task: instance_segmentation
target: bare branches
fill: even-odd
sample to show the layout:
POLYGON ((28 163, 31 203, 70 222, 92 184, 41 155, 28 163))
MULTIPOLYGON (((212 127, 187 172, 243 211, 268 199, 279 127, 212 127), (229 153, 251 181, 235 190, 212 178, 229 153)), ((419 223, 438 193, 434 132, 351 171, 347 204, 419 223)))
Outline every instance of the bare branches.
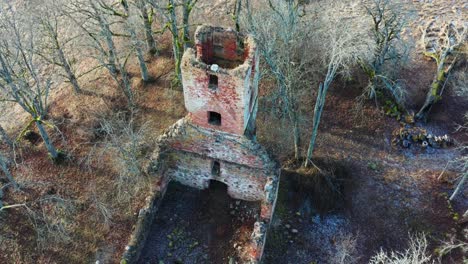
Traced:
POLYGON ((106 11, 110 8, 103 0, 96 1, 84 0, 81 2, 71 3, 69 7, 70 11, 68 15, 82 30, 88 37, 94 56, 101 66, 107 69, 114 80, 125 96, 127 100, 130 109, 136 108, 134 95, 126 67, 128 56, 123 58, 119 57, 119 51, 114 40, 115 34, 111 28, 115 21, 113 16, 106 15, 106 11))
POLYGON ((72 62, 69 58, 72 57, 69 44, 74 42, 81 37, 80 31, 72 33, 70 31, 65 25, 70 23, 62 10, 65 6, 64 2, 57 0, 48 0, 41 5, 35 6, 33 10, 30 11, 35 20, 39 22, 38 30, 40 30, 41 36, 40 44, 36 52, 39 56, 52 66, 58 66, 65 74, 62 75, 71 83, 75 93, 80 93, 81 89, 78 83, 78 78, 72 62))
POLYGON ((359 235, 355 236, 351 234, 342 233, 338 235, 338 240, 336 244, 336 254, 332 259, 332 263, 341 264, 353 264, 358 262, 358 256, 357 258, 358 250, 357 246, 359 235))
POLYGON ((3 156, 3 155, 0 151, 0 168, 3 173, 14 187, 16 189, 20 188, 19 187, 17 183, 14 179, 8 167, 7 160, 7 158, 3 156))
MULTIPOLYGON (((127 0, 121 0, 119 5, 113 4, 108 4, 102 0, 98 2, 102 12, 108 12, 111 16, 115 16, 123 19, 124 23, 124 30, 128 32, 132 43, 133 48, 137 57, 139 63, 141 76, 143 81, 147 82, 149 80, 148 71, 144 58, 141 42, 138 38, 135 25, 132 20, 135 18, 134 9, 132 8, 127 0)), ((115 32, 113 35, 116 36, 115 32)))
POLYGON ((369 46, 369 42, 364 31, 360 30, 364 28, 361 21, 352 16, 353 14, 352 9, 349 16, 340 16, 340 10, 345 8, 346 3, 341 3, 337 1, 332 1, 325 4, 319 10, 320 15, 318 19, 319 28, 315 30, 313 39, 317 40, 314 46, 316 50, 321 51, 322 60, 325 76, 319 87, 315 104, 311 137, 304 166, 307 167, 312 157, 321 117, 325 103, 327 93, 330 86, 337 74, 348 74, 350 67, 355 64, 358 58, 363 58, 368 56, 367 47, 369 46))
POLYGON ((132 196, 136 192, 145 186, 146 182, 145 165, 148 159, 145 149, 151 141, 145 137, 147 126, 136 127, 132 116, 128 117, 125 113, 118 113, 108 118, 101 119, 99 133, 105 134, 105 139, 100 157, 108 154, 118 175, 115 181, 115 184, 118 191, 118 199, 124 201, 128 201, 132 196))
POLYGON ((68 242, 71 240, 70 230, 73 225, 71 220, 75 210, 73 202, 56 195, 49 195, 30 202, 10 205, 4 205, 0 208, 0 212, 15 209, 24 209, 25 214, 33 228, 36 234, 36 239, 37 245, 40 250, 43 250, 53 243, 68 242))
POLYGON ((247 14, 244 20, 245 27, 256 39, 262 58, 268 67, 266 74, 273 77, 277 83, 278 89, 269 99, 281 114, 289 119, 294 142, 295 159, 300 158, 300 141, 301 105, 301 99, 312 94, 312 86, 321 83, 316 102, 316 112, 314 117, 313 134, 309 146, 309 153, 313 152, 313 147, 317 133, 320 118, 325 102, 325 97, 332 82, 338 74, 348 74, 351 67, 356 61, 358 57, 366 57, 368 53, 368 38, 360 19, 358 19, 355 12, 344 13, 342 10, 346 8, 348 4, 337 1, 317 2, 308 6, 314 11, 307 13, 304 7, 297 1, 281 1, 271 0, 264 4, 271 7, 269 9, 252 11, 250 6, 246 5, 247 14))
POLYGON ((14 144, 13 142, 9 136, 0 124, 0 137, 1 141, 5 142, 9 147, 11 150, 14 146, 14 144))
POLYGON ((404 103, 404 91, 399 82, 394 80, 394 78, 386 67, 390 64, 396 65, 404 56, 404 50, 399 48, 402 44, 401 33, 406 22, 406 16, 401 7, 405 3, 395 3, 389 0, 371 0, 369 4, 365 5, 366 14, 371 18, 372 22, 373 50, 373 55, 367 58, 359 58, 358 62, 361 68, 369 79, 369 84, 364 90, 364 94, 371 99, 378 100, 377 95, 379 92, 393 99, 401 110, 405 110, 404 103))
MULTIPOLYGON (((458 240, 455 236, 451 236, 448 240, 442 241, 442 245, 437 248, 436 251, 439 256, 440 263, 442 263, 442 259, 446 256, 454 251, 460 250, 465 257, 468 252, 468 243, 465 241, 458 240)), ((466 230, 465 232, 465 237, 466 239, 466 230)))
POLYGON ((168 0, 166 5, 159 3, 162 1, 154 0, 150 0, 150 1, 154 8, 156 10, 163 16, 165 23, 163 31, 167 29, 171 32, 173 53, 175 64, 175 79, 174 81, 176 85, 180 84, 182 79, 181 70, 181 64, 183 52, 186 48, 190 46, 190 34, 189 29, 191 12, 198 2, 198 0, 182 0, 182 2, 178 2, 177 0, 168 0), (181 20, 178 14, 178 7, 182 7, 182 18, 181 20), (180 29, 183 29, 182 34, 180 34, 180 29))
POLYGON ((273 77, 277 84, 278 89, 269 100, 274 101, 277 108, 275 111, 279 111, 280 115, 288 118, 292 126, 291 130, 293 135, 295 158, 298 159, 300 155, 300 112, 298 100, 308 87, 307 77, 314 69, 308 66, 311 62, 311 56, 306 52, 310 50, 309 42, 303 40, 310 36, 310 27, 306 26, 305 19, 300 18, 300 13, 297 5, 292 1, 275 1, 270 2, 274 10, 270 9, 252 11, 249 5, 246 6, 247 15, 243 19, 244 26, 255 38, 263 59, 268 67, 268 71, 263 74, 273 77))
POLYGON ((150 55, 153 55, 157 53, 157 49, 156 42, 153 35, 152 25, 154 21, 154 10, 150 5, 148 1, 149 0, 136 0, 136 5, 140 13, 144 28, 146 44, 147 44, 147 49, 150 55))
POLYGON ((418 234, 420 235, 411 236, 408 247, 405 251, 401 252, 391 252, 387 253, 382 250, 377 254, 370 259, 370 264, 424 264, 435 263, 431 259, 431 255, 428 255, 427 251, 428 243, 425 234, 418 234))
POLYGON ((33 120, 36 124, 52 159, 56 160, 60 153, 56 150, 43 126, 43 120, 47 113, 49 92, 51 88, 52 84, 51 78, 39 73, 40 70, 38 60, 35 51, 36 36, 32 25, 32 21, 29 21, 17 11, 7 10, 1 13, 0 34, 1 38, 0 51, 0 88, 5 95, 7 100, 14 102, 21 106, 26 112, 30 114, 33 120))

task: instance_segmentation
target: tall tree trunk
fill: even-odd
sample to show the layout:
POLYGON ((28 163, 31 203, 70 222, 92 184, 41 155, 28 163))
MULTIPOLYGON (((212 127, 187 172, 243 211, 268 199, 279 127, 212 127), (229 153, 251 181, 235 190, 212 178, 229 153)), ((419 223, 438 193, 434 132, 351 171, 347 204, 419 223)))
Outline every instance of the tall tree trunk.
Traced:
POLYGON ((318 93, 314 110, 313 123, 313 127, 306 158, 304 165, 306 167, 308 167, 310 161, 311 161, 313 153, 314 150, 319 127, 321 116, 325 102, 326 94, 326 89, 325 89, 323 84, 321 83, 318 90, 318 93))
MULTIPOLYGON (((138 5, 138 7, 142 16, 143 24, 144 24, 145 38, 147 46, 148 52, 150 55, 154 55, 157 53, 157 49, 156 42, 154 38, 152 29, 153 15, 149 15, 148 13, 148 9, 144 2, 145 1, 139 0, 138 5)), ((152 13, 152 8, 151 11, 152 13)))
POLYGON ((423 105, 416 115, 416 119, 420 120, 427 121, 428 115, 433 105, 440 100, 442 95, 447 78, 456 63, 458 58, 457 54, 453 54, 454 50, 457 46, 453 46, 442 51, 439 56, 437 53, 424 53, 429 57, 433 58, 437 64, 437 71, 433 81, 429 90, 426 96, 426 99, 423 105))
POLYGON ((113 40, 112 32, 108 23, 103 16, 102 11, 96 5, 92 0, 90 0, 91 5, 93 9, 96 13, 97 14, 97 18, 101 31, 104 36, 106 44, 108 51, 107 59, 108 61, 105 66, 108 68, 111 73, 111 75, 115 75, 118 73, 117 66, 117 61, 118 61, 117 57, 116 50, 113 40))
POLYGON ((184 50, 185 50, 190 47, 190 43, 189 26, 189 21, 191 9, 191 1, 189 0, 184 0, 183 15, 183 44, 184 50))
POLYGON ((300 131, 299 126, 297 120, 294 121, 293 130, 294 150, 294 156, 297 161, 300 157, 300 131))
POLYGON ((69 63, 65 56, 65 55, 62 49, 59 45, 57 38, 56 41, 57 52, 58 56, 63 68, 65 71, 70 82, 71 83, 75 93, 81 93, 81 89, 78 83, 76 76, 73 72, 69 63))
POLYGON ((419 111, 416 115, 416 118, 420 120, 426 121, 429 113, 432 107, 441 97, 446 79, 446 72, 444 68, 445 64, 445 59, 441 60, 437 68, 437 73, 434 79, 426 96, 425 102, 419 111))
POLYGON ((140 72, 143 81, 146 82, 149 80, 148 74, 148 70, 144 59, 143 50, 141 46, 135 30, 132 24, 129 20, 130 12, 129 4, 126 0, 122 0, 121 2, 127 14, 126 20, 126 24, 131 37, 132 43, 134 48, 139 62, 140 72))
POLYGON ((327 73, 325 77, 325 82, 321 83, 318 90, 316 103, 314 111, 313 124, 313 128, 308 150, 306 160, 303 167, 307 167, 312 157, 315 146, 316 139, 323 109, 325 104, 326 96, 328 90, 332 82, 336 75, 337 70, 339 66, 339 62, 334 61, 329 62, 327 73))
POLYGON ((234 5, 234 13, 233 11, 234 16, 233 19, 234 19, 236 31, 239 32, 240 30, 240 21, 239 23, 241 8, 242 10, 242 0, 236 0, 235 4, 234 5))
POLYGON ((55 147, 53 145, 41 121, 35 121, 36 125, 47 149, 50 156, 53 161, 57 160, 59 154, 55 147))
POLYGON ((135 100, 128 74, 125 68, 121 66, 120 69, 122 81, 121 82, 121 88, 123 91, 128 101, 129 107, 132 112, 134 110, 136 106, 135 104, 135 100))
POLYGON ((1 155, 1 152, 0 155, 0 167, 3 172, 10 182, 14 187, 16 189, 18 188, 18 184, 17 183, 14 179, 9 169, 8 168, 7 161, 6 163, 6 158, 1 155))
POLYGON ((174 0, 169 0, 170 4, 169 10, 170 16, 169 20, 172 36, 172 43, 175 62, 175 68, 176 80, 180 83, 182 82, 181 67, 181 61, 182 57, 181 44, 179 38, 179 32, 177 24, 177 19, 175 5, 174 0))
POLYGON ((13 141, 11 139, 3 128, 4 127, 0 126, 0 135, 2 139, 10 148, 11 149, 13 149, 14 145, 13 141))
POLYGON ((110 30, 109 30, 105 32, 106 38, 106 43, 108 47, 109 56, 108 57, 109 63, 108 61, 108 66, 110 70, 113 74, 117 74, 118 72, 116 65, 116 57, 117 57, 115 52, 116 50, 112 39, 112 35, 110 32, 110 30))
MULTIPOLYGON (((300 157, 300 146, 301 142, 300 131, 299 125, 298 114, 293 108, 291 101, 289 100, 290 96, 291 95, 288 95, 283 97, 285 101, 286 106, 285 106, 289 119, 292 124, 293 128, 293 132, 294 152, 294 156, 297 161, 300 157)), ((288 94, 287 90, 288 90, 286 86, 284 86, 284 90, 283 91, 287 94, 288 94)), ((282 80, 282 77, 280 77, 280 80, 282 80)))
POLYGON ((135 31, 131 25, 128 25, 132 40, 136 53, 138 60, 140 69, 141 77, 144 82, 146 82, 149 80, 148 71, 144 58, 143 51, 140 44, 135 31))
POLYGON ((466 179, 468 176, 468 172, 466 173, 464 173, 462 178, 458 185, 457 186, 453 193, 449 199, 450 201, 454 200, 456 196, 463 187, 466 181, 466 179))

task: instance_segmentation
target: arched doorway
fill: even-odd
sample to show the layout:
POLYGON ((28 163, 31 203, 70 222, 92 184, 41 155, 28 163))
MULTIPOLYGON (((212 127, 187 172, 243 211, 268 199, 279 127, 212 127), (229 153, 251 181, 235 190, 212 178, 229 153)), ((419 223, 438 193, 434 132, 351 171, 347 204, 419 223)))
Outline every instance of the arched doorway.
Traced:
POLYGON ((222 193, 227 194, 228 189, 228 185, 220 181, 216 180, 209 180, 209 188, 210 192, 222 193))

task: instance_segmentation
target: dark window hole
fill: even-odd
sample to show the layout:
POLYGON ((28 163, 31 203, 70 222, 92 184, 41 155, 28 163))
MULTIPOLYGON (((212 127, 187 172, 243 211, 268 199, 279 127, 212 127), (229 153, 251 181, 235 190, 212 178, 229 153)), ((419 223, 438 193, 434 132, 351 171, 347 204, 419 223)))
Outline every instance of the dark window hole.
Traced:
POLYGON ((217 90, 218 88, 218 77, 215 75, 211 75, 210 73, 209 78, 209 88, 212 90, 217 90))
POLYGON ((221 124, 221 114, 220 114, 216 112, 208 112, 208 123, 212 125, 220 126, 221 124))

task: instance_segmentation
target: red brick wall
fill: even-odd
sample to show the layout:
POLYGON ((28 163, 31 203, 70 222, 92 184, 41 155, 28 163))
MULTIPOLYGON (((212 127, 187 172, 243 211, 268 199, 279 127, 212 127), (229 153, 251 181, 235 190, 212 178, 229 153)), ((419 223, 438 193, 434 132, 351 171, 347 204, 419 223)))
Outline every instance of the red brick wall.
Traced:
POLYGON ((188 74, 184 74, 185 79, 184 94, 185 103, 190 117, 194 123, 200 126, 224 131, 230 133, 243 135, 244 127, 242 94, 238 93, 239 87, 238 82, 229 75, 219 73, 214 75, 218 76, 218 89, 215 91, 208 87, 209 77, 208 72, 197 69, 193 69, 192 76, 188 76, 188 74), (212 125, 208 123, 208 111, 220 113, 222 118, 221 122, 221 126, 212 125))

